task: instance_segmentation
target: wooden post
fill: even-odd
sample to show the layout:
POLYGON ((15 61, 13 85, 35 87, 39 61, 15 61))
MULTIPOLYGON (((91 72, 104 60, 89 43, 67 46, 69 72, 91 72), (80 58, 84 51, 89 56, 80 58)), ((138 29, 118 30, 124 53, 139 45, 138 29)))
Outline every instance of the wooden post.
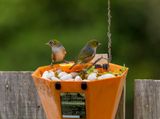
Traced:
POLYGON ((24 72, 20 71, 18 72, 0 72, 0 119, 45 119, 45 115, 42 108, 41 104, 36 91, 31 75, 32 72, 24 72))
POLYGON ((134 119, 160 119, 160 80, 135 80, 135 84, 134 91, 135 89, 134 98, 134 119))
MULTIPOLYGON (((7 72, 3 71, 5 72, 0 72, 0 119, 46 119, 45 116, 45 115, 38 97, 34 84, 32 80, 31 75, 32 72, 24 71, 11 72, 7 72)), ((116 119, 125 119, 125 96, 125 92, 124 92, 121 98, 121 101, 119 107, 119 112, 118 110, 117 115, 116 119)))

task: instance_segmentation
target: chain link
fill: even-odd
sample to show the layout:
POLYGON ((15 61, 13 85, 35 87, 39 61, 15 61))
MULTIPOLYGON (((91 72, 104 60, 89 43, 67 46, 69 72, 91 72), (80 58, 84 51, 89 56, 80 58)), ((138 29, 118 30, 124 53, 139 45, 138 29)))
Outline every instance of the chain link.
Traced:
POLYGON ((108 0, 108 19, 107 17, 108 21, 108 30, 107 34, 108 40, 108 62, 110 63, 112 59, 111 49, 112 43, 111 34, 112 36, 111 31, 111 17, 112 19, 111 12, 111 7, 110 0, 108 0))

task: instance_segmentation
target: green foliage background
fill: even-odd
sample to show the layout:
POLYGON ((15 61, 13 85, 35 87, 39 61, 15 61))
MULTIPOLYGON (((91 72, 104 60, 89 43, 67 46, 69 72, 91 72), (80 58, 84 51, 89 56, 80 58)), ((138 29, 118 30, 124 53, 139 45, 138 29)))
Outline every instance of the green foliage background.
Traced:
MULTIPOLYGON (((54 38, 60 40, 64 45, 68 52, 66 60, 73 60, 77 55, 79 51, 88 40, 95 38, 104 44, 98 49, 98 53, 107 53, 107 0, 83 0, 79 1, 75 0, 8 0, 0 0, 0 70, 35 70, 38 66, 50 64, 50 48, 44 45, 47 41, 54 38)), ((127 119, 132 119, 133 115, 133 87, 134 79, 156 79, 160 78, 159 65, 160 67, 160 32, 160 13, 159 15, 160 7, 159 8, 160 2, 157 0, 144 1, 146 0, 113 0, 112 2, 112 38, 113 42, 112 47, 113 63, 122 65, 125 64, 130 68, 127 81, 127 119)))

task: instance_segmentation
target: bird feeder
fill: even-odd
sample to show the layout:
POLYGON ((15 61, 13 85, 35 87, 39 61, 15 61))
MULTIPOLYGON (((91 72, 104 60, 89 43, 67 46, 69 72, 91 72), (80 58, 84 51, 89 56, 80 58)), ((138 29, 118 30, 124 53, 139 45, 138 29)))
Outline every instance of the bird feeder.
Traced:
MULTIPOLYGON (((61 67, 64 71, 69 71, 69 66, 61 65, 56 65, 52 67, 51 66, 47 66, 39 67, 32 75, 34 82, 40 98, 43 107, 46 114, 47 119, 114 119, 116 114, 122 92, 122 91, 128 70, 128 69, 125 70, 121 76, 117 76, 113 78, 109 78, 101 80, 85 81, 59 81, 49 80, 42 78, 41 77, 44 71, 52 69, 57 67, 61 67)), ((112 63, 108 64, 110 65, 109 69, 110 71, 119 70, 123 67, 112 63)), ((77 65, 73 70, 77 69, 81 70, 85 67, 82 65, 77 65)))
MULTIPOLYGON (((44 110, 46 114, 47 119, 115 119, 115 117, 120 100, 120 99, 125 81, 128 70, 128 68, 126 68, 126 69, 122 74, 112 78, 108 78, 101 80, 83 81, 85 80, 77 81, 67 81, 59 80, 61 81, 50 80, 42 78, 42 75, 44 71, 50 70, 58 67, 62 69, 62 70, 66 72, 70 72, 70 66, 66 65, 57 64, 52 67, 51 66, 47 66, 39 67, 32 75, 35 85, 37 90, 44 110)), ((122 66, 114 64, 111 63, 112 56, 111 55, 111 23, 111 19, 110 0, 108 0, 108 34, 107 32, 108 40, 108 54, 109 56, 107 57, 109 66, 109 71, 113 72, 116 70, 121 70, 122 66)), ((76 65, 73 69, 72 71, 80 71, 84 69, 84 65, 76 65)), ((102 61, 103 62, 98 62, 101 64, 105 63, 102 61)))

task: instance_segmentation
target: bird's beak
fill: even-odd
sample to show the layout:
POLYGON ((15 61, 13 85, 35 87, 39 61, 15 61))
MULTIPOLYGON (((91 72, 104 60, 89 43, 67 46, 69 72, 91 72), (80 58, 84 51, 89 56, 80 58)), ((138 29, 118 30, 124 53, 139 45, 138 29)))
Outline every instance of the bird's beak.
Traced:
POLYGON ((102 45, 100 44, 102 43, 98 43, 98 46, 102 45))

